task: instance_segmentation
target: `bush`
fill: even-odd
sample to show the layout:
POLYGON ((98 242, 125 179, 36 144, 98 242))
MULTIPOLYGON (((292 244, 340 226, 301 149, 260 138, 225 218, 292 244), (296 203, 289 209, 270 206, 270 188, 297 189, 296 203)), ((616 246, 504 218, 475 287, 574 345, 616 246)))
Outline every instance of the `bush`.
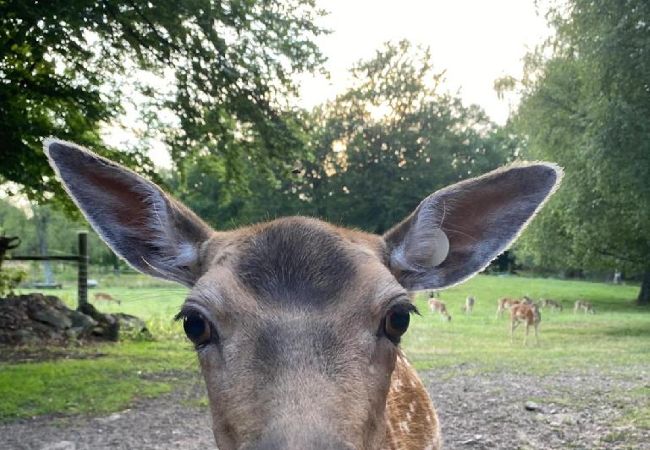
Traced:
POLYGON ((4 297, 5 295, 13 293, 13 289, 15 288, 26 278, 27 274, 23 269, 5 269, 0 270, 0 297, 4 297))

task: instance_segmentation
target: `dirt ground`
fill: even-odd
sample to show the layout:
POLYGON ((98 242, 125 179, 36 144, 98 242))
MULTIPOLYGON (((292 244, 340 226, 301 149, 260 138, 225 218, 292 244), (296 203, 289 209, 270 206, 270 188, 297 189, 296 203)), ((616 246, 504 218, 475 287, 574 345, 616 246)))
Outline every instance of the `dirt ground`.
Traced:
MULTIPOLYGON (((430 371, 422 374, 440 416, 446 449, 650 449, 650 430, 630 425, 626 416, 636 409, 649 407, 649 399, 643 395, 650 387, 648 367, 628 368, 617 373, 599 371, 596 367, 589 372, 577 371, 547 376, 529 375, 524 376, 493 372, 481 373, 469 366, 430 371)), ((42 417, 0 425, 0 449, 54 450, 151 449, 215 449, 201 380, 197 377, 193 382, 171 394, 150 401, 137 403, 132 408, 102 417, 42 417)))

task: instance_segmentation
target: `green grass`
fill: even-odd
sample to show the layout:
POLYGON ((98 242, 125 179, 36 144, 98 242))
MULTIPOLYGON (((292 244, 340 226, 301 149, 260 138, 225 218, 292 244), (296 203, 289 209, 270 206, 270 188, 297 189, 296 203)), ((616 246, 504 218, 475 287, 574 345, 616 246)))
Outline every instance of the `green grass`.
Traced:
MULTIPOLYGON (((132 286, 104 288, 90 291, 91 302, 93 292, 107 292, 122 301, 121 305, 100 301, 95 305, 103 312, 124 312, 138 316, 146 321, 156 340, 152 342, 126 341, 115 344, 100 344, 68 349, 80 359, 62 359, 51 361, 21 364, 0 364, 0 421, 9 419, 56 413, 68 414, 83 413, 99 414, 123 409, 137 399, 159 395, 170 391, 177 383, 194 382, 198 373, 198 364, 193 350, 184 337, 181 325, 173 321, 188 290, 171 285, 159 288, 139 287, 131 278, 126 283, 132 286)), ((72 288, 45 292, 58 296, 71 307, 76 307, 76 290, 72 288)), ((18 293, 31 292, 25 289, 18 293)))
POLYGON ((0 420, 46 414, 104 413, 124 409, 135 400, 169 392, 179 383, 194 379, 197 365, 194 355, 183 344, 173 342, 124 342, 117 345, 99 345, 85 350, 102 356, 85 359, 61 360, 33 363, 0 365, 0 420))
MULTIPOLYGON (((650 311, 638 308, 632 303, 639 287, 571 281, 509 277, 479 276, 461 286, 444 291, 442 297, 453 317, 451 323, 429 313, 424 296, 416 300, 423 317, 415 316, 403 341, 404 350, 418 369, 447 368, 450 380, 461 370, 479 373, 489 370, 504 370, 542 374, 566 370, 596 369, 604 371, 625 368, 638 375, 639 366, 647 371, 650 358, 650 311), (531 339, 527 348, 522 346, 523 330, 518 329, 514 345, 510 343, 508 319, 495 319, 496 299, 505 296, 519 297, 526 294, 534 298, 545 297, 563 301, 566 311, 559 313, 543 311, 539 347, 531 339), (572 314, 571 306, 578 297, 591 301, 597 310, 595 315, 572 314), (477 298, 474 314, 466 316, 460 311, 466 296, 471 294, 477 298)), ((118 344, 106 344, 75 348, 74 352, 105 355, 98 358, 76 359, 20 364, 0 364, 0 420, 46 414, 104 413, 125 408, 136 399, 166 393, 182 382, 196 382, 198 371, 196 357, 183 336, 180 324, 172 321, 186 295, 187 290, 165 284, 152 288, 144 278, 129 276, 112 285, 107 285, 90 292, 107 292, 122 301, 122 305, 100 302, 98 308, 106 312, 125 312, 144 318, 156 338, 154 342, 125 341, 118 344)), ((648 423, 648 404, 643 402, 628 420, 644 426, 648 423)), ((68 288, 61 291, 49 291, 73 307, 76 302, 76 290, 68 288)))
POLYGON ((463 285, 444 291, 441 296, 453 318, 451 322, 444 322, 436 315, 429 312, 424 295, 418 296, 416 303, 423 317, 414 317, 409 330, 403 341, 403 347, 418 369, 441 367, 462 366, 483 371, 502 369, 519 372, 549 373, 568 368, 619 368, 630 367, 650 361, 650 311, 635 306, 633 302, 638 290, 638 286, 620 286, 588 282, 508 277, 478 276, 463 285), (533 298, 550 298, 563 302, 564 312, 542 311, 542 321, 540 325, 540 345, 536 347, 532 331, 526 348, 522 345, 524 332, 522 325, 516 330, 514 343, 510 342, 508 313, 500 319, 496 318, 497 299, 504 296, 519 297, 527 295, 533 298), (572 307, 575 299, 586 299, 592 302, 596 311, 595 315, 573 314, 572 307), (476 296, 475 312, 469 317, 460 311, 467 295, 476 296))

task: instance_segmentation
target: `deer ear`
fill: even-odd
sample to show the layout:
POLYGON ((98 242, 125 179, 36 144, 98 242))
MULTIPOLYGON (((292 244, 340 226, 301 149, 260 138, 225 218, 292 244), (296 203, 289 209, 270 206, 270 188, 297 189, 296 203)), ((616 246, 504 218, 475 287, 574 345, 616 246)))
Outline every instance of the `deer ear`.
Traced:
POLYGON ((193 285, 200 275, 199 250, 202 243, 208 239, 213 231, 185 206, 168 196, 156 185, 124 167, 97 155, 74 144, 49 138, 44 144, 44 149, 54 170, 65 188, 92 226, 111 248, 137 270, 155 276, 179 282, 187 286, 193 285))
POLYGON ((461 182, 443 189, 427 197, 407 218, 384 235, 390 254, 389 266, 401 284, 409 290, 416 290, 441 288, 461 282, 484 268, 497 256, 509 246, 559 185, 563 172, 557 165, 546 163, 525 163, 511 166, 491 172, 483 176, 461 182))

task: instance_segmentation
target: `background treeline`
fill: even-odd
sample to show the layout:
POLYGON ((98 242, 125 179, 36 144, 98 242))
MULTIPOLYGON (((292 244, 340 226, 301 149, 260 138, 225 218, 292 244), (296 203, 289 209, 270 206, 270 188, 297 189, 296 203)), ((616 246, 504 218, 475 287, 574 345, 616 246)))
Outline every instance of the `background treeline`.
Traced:
MULTIPOLYGON (((567 170, 563 186, 514 249, 519 267, 555 274, 611 273, 619 269, 629 278, 644 279, 638 302, 650 302, 650 4, 643 0, 615 1, 572 0, 545 12, 556 34, 527 55, 523 79, 505 77, 495 82, 497 92, 516 90, 523 99, 505 126, 495 126, 478 106, 467 106, 445 89, 442 68, 434 68, 429 51, 406 42, 389 43, 350 69, 350 86, 333 100, 308 111, 295 108, 295 74, 320 70, 323 57, 314 40, 325 31, 317 25, 321 12, 312 0, 272 2, 220 2, 197 0, 187 9, 166 1, 143 4, 120 0, 33 5, 17 0, 0 3, 0 181, 10 182, 8 190, 25 195, 35 205, 29 213, 3 203, 0 207, 0 228, 23 237, 22 253, 39 249, 38 220, 47 210, 49 251, 69 252, 77 244, 73 229, 81 226, 41 154, 41 138, 52 135, 79 142, 155 178, 216 228, 225 229, 288 214, 305 214, 380 233, 405 216, 422 198, 440 187, 518 159, 541 159, 557 162, 567 170), (118 122, 131 103, 137 106, 144 129, 133 148, 107 148, 101 136, 104 125, 118 122), (172 169, 156 173, 146 151, 153 138, 164 141, 171 151, 172 169)), ((93 261, 110 266, 115 260, 105 248, 93 241, 93 261)))

